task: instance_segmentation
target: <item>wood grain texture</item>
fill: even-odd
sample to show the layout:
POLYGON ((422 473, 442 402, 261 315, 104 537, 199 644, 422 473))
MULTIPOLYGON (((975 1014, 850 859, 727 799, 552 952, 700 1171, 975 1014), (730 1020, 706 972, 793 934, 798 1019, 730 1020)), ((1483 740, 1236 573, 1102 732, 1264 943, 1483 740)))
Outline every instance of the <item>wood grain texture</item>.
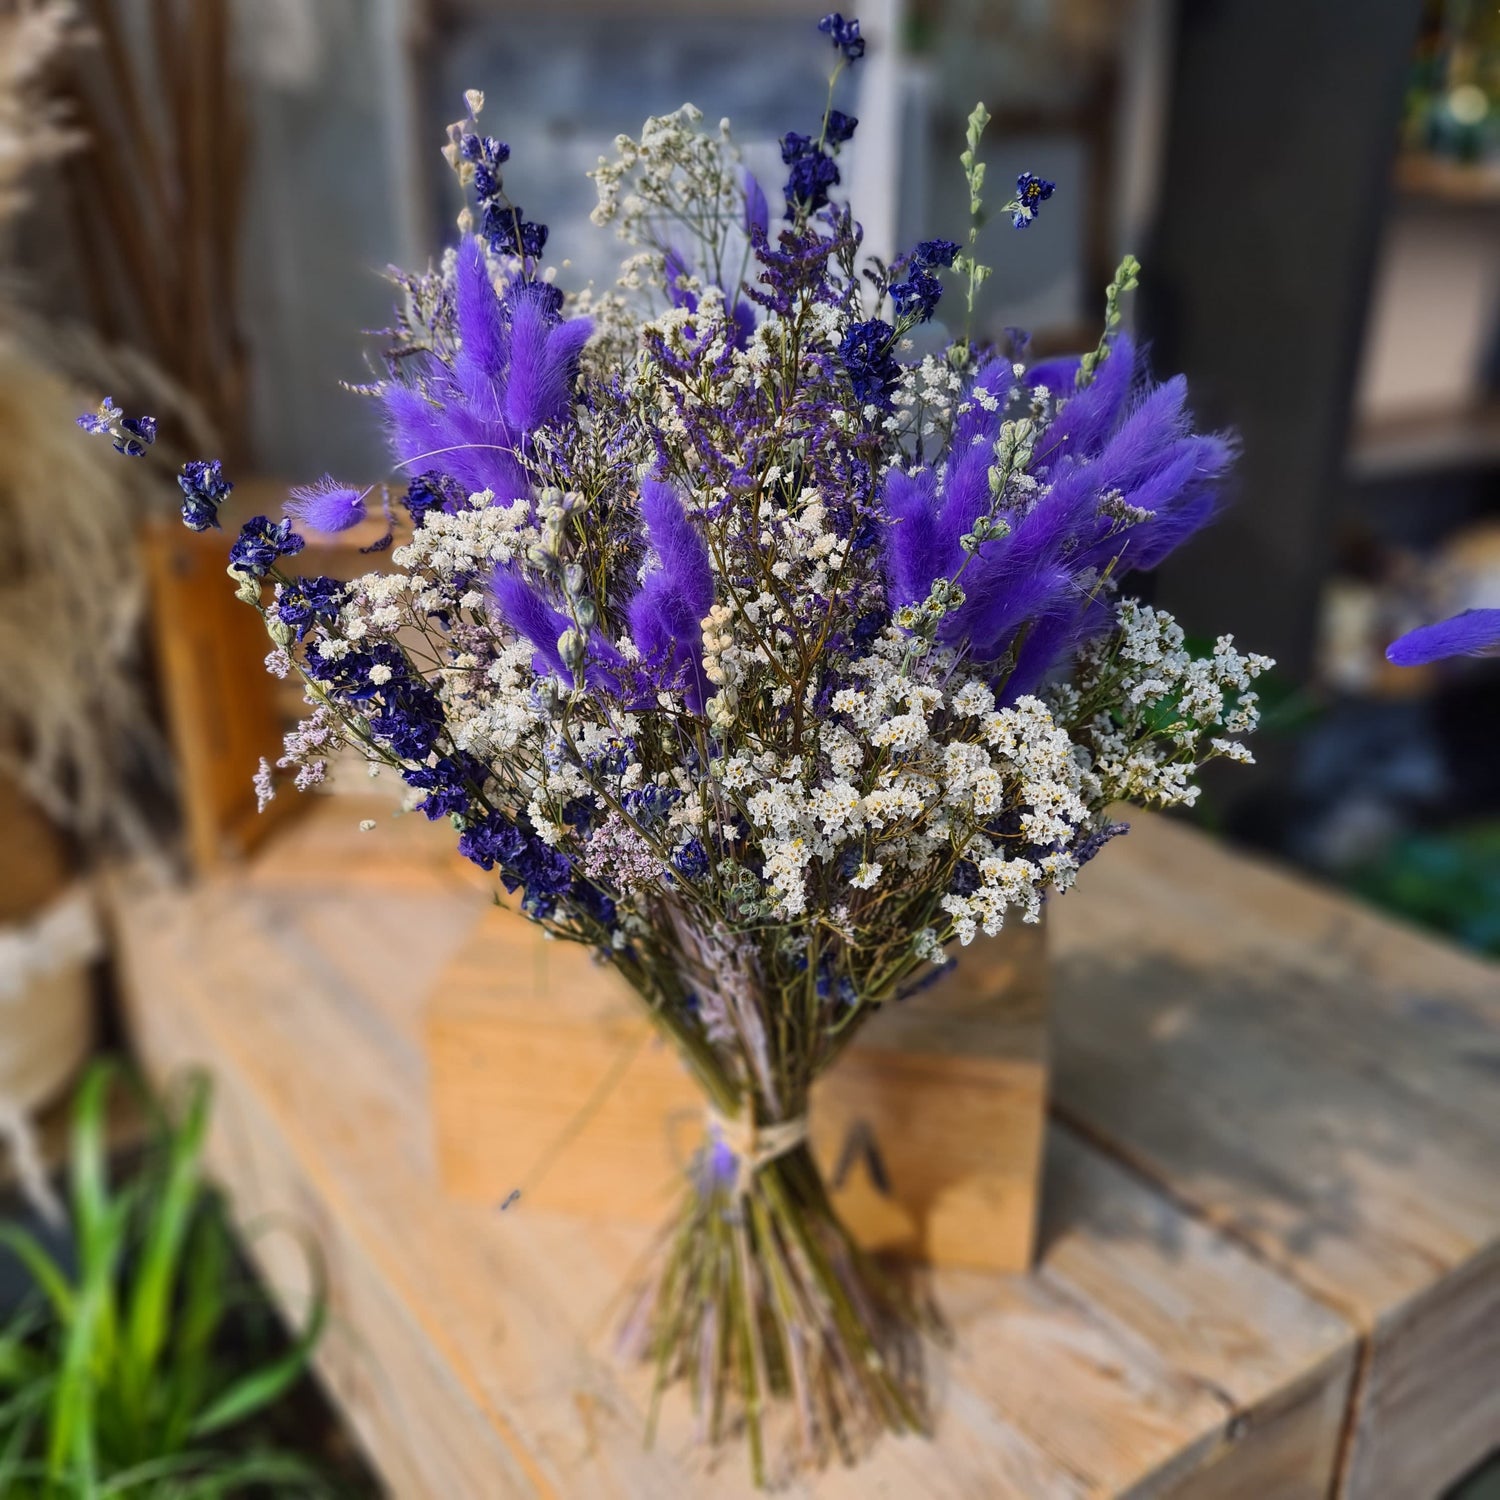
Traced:
MULTIPOLYGON (((191 1062, 209 1067, 218 1083, 211 1161, 232 1188, 242 1222, 294 1224, 314 1238, 328 1262, 335 1308, 319 1368, 395 1495, 412 1497, 749 1495, 741 1456, 699 1449, 684 1400, 670 1398, 654 1450, 640 1447, 649 1372, 616 1361, 613 1330, 653 1235, 645 1226, 458 1202, 442 1190, 426 1127, 422 1006, 435 977, 456 957, 484 897, 451 866, 438 831, 408 819, 368 836, 352 833, 356 809, 331 798, 238 876, 222 876, 192 895, 150 896, 128 881, 116 885, 125 997, 139 1051, 158 1079, 191 1062)), ((1189 1214, 1065 1127, 1049 1134, 1038 1264, 1028 1277, 942 1269, 928 1283, 953 1337, 928 1351, 935 1440, 884 1441, 855 1468, 788 1480, 785 1495, 1079 1500, 1097 1496, 1320 1500, 1329 1488, 1357 1343, 1347 1323, 1257 1256, 1189 1214)), ((303 1304, 307 1275, 285 1234, 251 1235, 254 1252, 294 1314, 303 1304)))
MULTIPOLYGON (((457 1195, 494 1204, 516 1191, 540 1208, 652 1224, 664 1222, 703 1136, 703 1097, 625 985, 575 945, 553 942, 517 913, 492 907, 433 987, 427 1026, 433 1116, 443 1181, 457 1195)), ((1033 1250, 1046 1102, 1046 971, 1042 929, 1020 926, 968 950, 958 970, 918 997, 878 1012, 812 1093, 812 1144, 846 1223, 866 1248, 895 1250, 934 1263, 1013 1272, 1028 1268, 1033 1250)))
POLYGON ((1096 861, 1075 894, 1053 904, 1052 931, 1057 973, 1055 1093, 1061 1115, 1199 1216, 1244 1244, 1359 1328, 1370 1346, 1341 1484, 1351 1500, 1405 1500, 1434 1496, 1500 1441, 1500 970, 1306 882, 1230 853, 1180 825, 1141 819, 1114 859, 1096 861))
POLYGON ((233 582, 225 575, 225 547, 219 532, 196 535, 163 522, 144 527, 141 544, 151 596, 156 661, 178 776, 178 786, 193 869, 203 872, 250 850, 298 806, 296 798, 280 797, 260 816, 252 780, 260 758, 280 755, 282 723, 276 708, 273 681, 259 667, 270 646, 258 614, 235 597, 233 582))

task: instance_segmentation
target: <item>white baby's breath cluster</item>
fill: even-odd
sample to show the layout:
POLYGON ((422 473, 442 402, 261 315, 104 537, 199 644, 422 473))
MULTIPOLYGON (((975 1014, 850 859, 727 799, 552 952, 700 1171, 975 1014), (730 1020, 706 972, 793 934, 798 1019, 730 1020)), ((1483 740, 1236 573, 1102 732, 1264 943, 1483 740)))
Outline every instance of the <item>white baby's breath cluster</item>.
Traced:
POLYGON ((1267 656, 1239 653, 1228 636, 1219 637, 1210 656, 1197 658, 1187 649, 1182 628, 1169 614, 1127 598, 1117 608, 1118 632, 1085 646, 1070 683, 1052 688, 1049 696, 1057 716, 1069 720, 1096 786, 1095 799, 1126 800, 1162 807, 1194 805, 1201 791, 1194 778, 1204 763, 1219 757, 1246 764, 1254 759, 1242 739, 1258 726, 1259 699, 1251 684, 1274 664, 1267 656))
POLYGON ((731 227, 743 222, 743 201, 738 152, 733 143, 728 120, 721 120, 714 134, 701 129, 702 111, 688 103, 669 114, 647 118, 638 139, 622 134, 616 137, 614 158, 602 157, 591 175, 599 197, 591 216, 596 225, 614 224, 621 237, 631 244, 657 246, 667 242, 674 232, 721 248, 731 227))

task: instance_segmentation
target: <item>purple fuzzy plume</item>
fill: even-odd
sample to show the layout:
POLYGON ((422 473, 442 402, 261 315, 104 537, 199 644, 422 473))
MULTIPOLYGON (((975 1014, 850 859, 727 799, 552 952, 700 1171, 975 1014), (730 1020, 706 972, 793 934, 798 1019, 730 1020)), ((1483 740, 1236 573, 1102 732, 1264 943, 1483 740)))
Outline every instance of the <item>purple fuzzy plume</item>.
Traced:
POLYGON ((891 604, 897 607, 922 602, 934 577, 938 576, 947 559, 939 540, 935 507, 936 474, 929 467, 912 474, 893 468, 885 483, 885 507, 891 524, 886 547, 887 578, 891 604))
MULTIPOLYGON (((571 684, 574 675, 564 662, 558 642, 561 636, 574 627, 570 617, 548 601, 544 595, 515 568, 502 566, 491 576, 490 597, 501 619, 518 635, 530 643, 535 651, 533 666, 539 672, 548 672, 571 684)), ((583 677, 588 688, 622 694, 629 674, 627 663, 611 643, 596 631, 588 634, 583 677)))
POLYGON ((498 503, 508 504, 529 494, 530 485, 522 460, 533 432, 566 416, 582 348, 593 331, 589 319, 559 320, 560 294, 545 284, 525 281, 509 287, 504 300, 496 293, 482 249, 471 239, 459 252, 454 287, 454 314, 458 348, 449 365, 429 354, 417 368, 419 382, 411 385, 391 380, 381 393, 396 459, 404 466, 449 475, 467 494, 490 490, 498 503))
POLYGON ((663 687, 682 691, 689 710, 701 713, 707 696, 707 681, 702 668, 701 622, 713 606, 713 579, 708 549, 670 485, 649 479, 642 487, 641 512, 657 562, 626 611, 632 636, 645 664, 663 687))
POLYGON ((568 677, 558 646, 559 638, 572 626, 568 617, 548 603, 538 591, 515 569, 500 567, 493 576, 490 593, 500 615, 509 627, 535 648, 537 669, 550 672, 560 677, 568 677))
POLYGON ((311 530, 324 533, 342 532, 360 524, 366 517, 365 494, 326 475, 314 484, 294 488, 286 507, 287 512, 311 530))
POLYGON ((1393 642, 1387 650, 1387 659, 1397 666, 1417 666, 1460 655, 1476 656, 1500 653, 1500 608, 1469 609, 1448 619, 1414 629, 1393 642))
POLYGON ((957 419, 948 458, 939 473, 891 471, 885 482, 886 572, 894 606, 923 600, 935 579, 959 577, 965 602, 944 619, 939 637, 986 660, 1018 652, 1005 692, 1008 699, 1033 689, 1089 636, 1108 626, 1110 611, 1098 596, 1097 579, 1154 566, 1211 518, 1234 447, 1226 438, 1192 433, 1182 378, 1154 388, 1141 384, 1140 362, 1131 341, 1121 336, 1088 385, 1076 387, 1078 360, 1057 361, 1031 368, 1024 384, 1045 387, 1060 404, 1036 445, 1029 473, 1041 486, 1005 499, 997 516, 1007 530, 967 555, 962 540, 991 509, 990 470, 1004 412, 999 408, 1012 377, 1005 362, 989 362, 975 375, 968 409, 957 419))
POLYGON ((505 381, 504 417, 513 430, 526 434, 567 415, 580 354, 592 332, 592 323, 586 319, 559 322, 542 290, 531 284, 514 289, 510 297, 510 358, 505 381))
POLYGON ((745 194, 745 232, 751 236, 768 234, 770 219, 769 205, 766 194, 754 174, 745 168, 743 175, 743 183, 745 194))

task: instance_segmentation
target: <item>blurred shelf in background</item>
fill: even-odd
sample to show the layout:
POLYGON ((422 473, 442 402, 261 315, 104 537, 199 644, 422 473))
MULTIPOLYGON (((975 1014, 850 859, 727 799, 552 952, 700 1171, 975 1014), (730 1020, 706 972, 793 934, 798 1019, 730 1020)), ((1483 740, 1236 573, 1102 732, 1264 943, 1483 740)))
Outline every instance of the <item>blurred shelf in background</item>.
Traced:
POLYGON ((1346 472, 1349 479, 1357 483, 1431 472, 1471 468, 1488 468, 1500 465, 1500 396, 1442 408, 1366 415, 1356 421, 1350 443, 1346 472))
POLYGON ((1464 162, 1429 152, 1407 150, 1398 155, 1395 165, 1395 186, 1402 196, 1456 205, 1473 205, 1500 210, 1500 161, 1464 162))

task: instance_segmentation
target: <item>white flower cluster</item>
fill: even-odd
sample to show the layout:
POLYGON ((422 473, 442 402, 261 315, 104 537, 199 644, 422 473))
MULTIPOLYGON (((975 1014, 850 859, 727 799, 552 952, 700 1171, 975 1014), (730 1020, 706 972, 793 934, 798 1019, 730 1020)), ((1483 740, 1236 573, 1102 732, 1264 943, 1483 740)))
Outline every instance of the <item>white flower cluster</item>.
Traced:
POLYGON ((894 410, 882 420, 885 430, 900 439, 946 437, 951 431, 953 419, 963 402, 964 376, 945 358, 930 353, 917 363, 903 366, 899 383, 892 399, 894 410))
POLYGON ((1067 885, 1075 867, 1066 851, 1091 818, 1075 748, 1041 701, 1030 697, 1002 709, 977 675, 969 677, 951 653, 939 653, 906 670, 906 637, 891 630, 851 670, 860 685, 839 689, 817 731, 818 763, 743 750, 729 756, 718 773, 754 831, 777 918, 795 918, 812 906, 814 887, 896 892, 926 881, 957 858, 963 890, 937 890, 951 932, 966 944, 978 931, 997 932, 1008 909, 1034 920, 1045 884, 1067 885))
POLYGON ((676 223, 692 235, 704 235, 705 225, 714 226, 710 237, 717 241, 720 229, 741 221, 743 194, 735 164, 739 156, 731 141, 728 120, 721 121, 716 137, 699 130, 703 112, 689 103, 671 113, 646 119, 638 141, 623 133, 615 139, 616 159, 602 158, 592 173, 599 199, 591 216, 595 225, 616 224, 621 237, 634 244, 661 244, 676 223))
POLYGON ((1256 729, 1259 699, 1250 684, 1273 664, 1266 656, 1238 653, 1228 635, 1219 638, 1210 657, 1194 657, 1186 648, 1183 630, 1169 614, 1127 598, 1118 602, 1118 631, 1085 647, 1071 683, 1054 689, 1049 696, 1059 718, 1073 721, 1073 733, 1088 757, 1091 772, 1103 800, 1126 799, 1160 806, 1193 805, 1200 793, 1192 779, 1204 763, 1220 757, 1248 764, 1253 758, 1241 738, 1256 729))
POLYGON ((492 495, 487 491, 470 496, 466 505, 452 513, 431 510, 409 541, 391 555, 396 566, 414 575, 428 573, 441 584, 460 574, 488 577, 496 565, 523 556, 541 537, 528 504, 494 505, 492 495))

